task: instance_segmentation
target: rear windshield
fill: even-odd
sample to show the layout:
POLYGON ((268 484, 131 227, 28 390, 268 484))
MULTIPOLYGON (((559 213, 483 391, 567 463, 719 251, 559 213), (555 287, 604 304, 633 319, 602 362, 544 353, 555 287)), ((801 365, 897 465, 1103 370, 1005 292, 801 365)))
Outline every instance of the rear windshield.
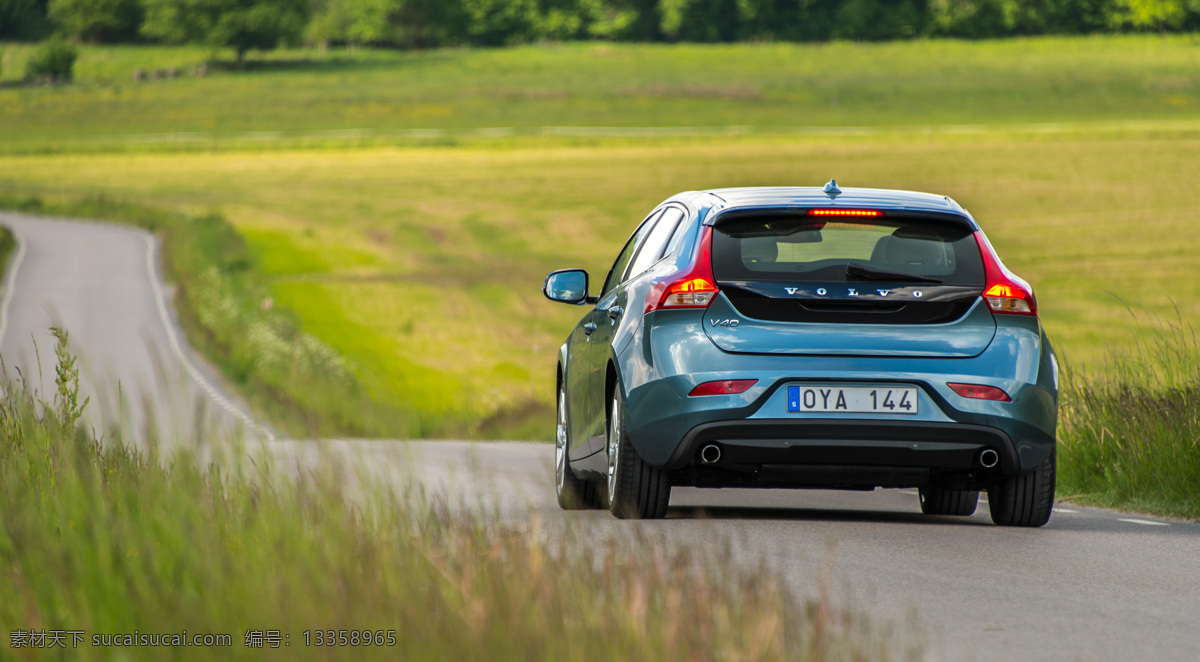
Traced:
POLYGON ((862 219, 826 221, 804 216, 771 215, 734 218, 716 225, 713 240, 713 267, 717 281, 774 281, 831 283, 872 281, 923 282, 982 287, 984 283, 983 267, 978 247, 969 228, 923 219, 862 219))

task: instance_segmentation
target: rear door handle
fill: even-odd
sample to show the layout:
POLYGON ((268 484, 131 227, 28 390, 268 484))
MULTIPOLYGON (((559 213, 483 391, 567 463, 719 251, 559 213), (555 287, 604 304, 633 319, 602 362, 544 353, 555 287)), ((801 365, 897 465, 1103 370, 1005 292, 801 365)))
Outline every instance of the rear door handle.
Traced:
POLYGON ((584 325, 583 327, 585 335, 590 336, 592 332, 596 330, 597 326, 595 323, 589 322, 584 325))
POLYGON ((615 305, 607 309, 607 313, 609 318, 615 320, 621 315, 623 311, 621 307, 617 305, 615 305))

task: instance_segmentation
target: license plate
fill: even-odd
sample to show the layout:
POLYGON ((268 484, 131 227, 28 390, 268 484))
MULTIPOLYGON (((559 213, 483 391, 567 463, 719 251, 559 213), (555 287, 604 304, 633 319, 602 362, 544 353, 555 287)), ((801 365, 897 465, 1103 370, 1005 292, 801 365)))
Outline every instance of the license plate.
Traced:
POLYGON ((800 385, 787 387, 788 412, 850 413, 918 414, 917 388, 913 387, 859 387, 815 385, 809 386, 800 385))

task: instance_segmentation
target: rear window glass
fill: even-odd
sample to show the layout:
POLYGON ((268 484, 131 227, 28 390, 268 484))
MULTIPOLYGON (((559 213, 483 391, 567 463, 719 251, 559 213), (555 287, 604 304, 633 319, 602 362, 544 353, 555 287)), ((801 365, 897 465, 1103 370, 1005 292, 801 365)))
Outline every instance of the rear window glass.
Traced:
POLYGON ((833 283, 870 281, 913 282, 934 282, 949 285, 983 286, 984 282, 983 268, 978 248, 970 229, 936 221, 917 219, 863 219, 827 221, 804 216, 772 215, 731 219, 716 225, 713 241, 713 265, 717 281, 773 281, 833 283))

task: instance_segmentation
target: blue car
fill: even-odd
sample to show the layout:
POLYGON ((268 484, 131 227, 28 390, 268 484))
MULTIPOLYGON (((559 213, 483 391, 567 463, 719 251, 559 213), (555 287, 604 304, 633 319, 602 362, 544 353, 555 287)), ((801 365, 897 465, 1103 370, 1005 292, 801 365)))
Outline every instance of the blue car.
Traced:
POLYGON ((549 274, 543 289, 549 299, 587 308, 559 352, 557 374, 556 490, 563 509, 607 507, 620 518, 661 518, 666 514, 672 486, 850 489, 918 488, 920 508, 929 515, 973 515, 980 490, 987 490, 991 518, 997 525, 1041 527, 1051 515, 1055 488, 1058 363, 1042 325, 1032 287, 1007 269, 972 216, 949 197, 904 191, 840 188, 833 180, 824 187, 743 188, 681 193, 663 202, 640 223, 593 295, 586 270, 566 269, 549 274))

